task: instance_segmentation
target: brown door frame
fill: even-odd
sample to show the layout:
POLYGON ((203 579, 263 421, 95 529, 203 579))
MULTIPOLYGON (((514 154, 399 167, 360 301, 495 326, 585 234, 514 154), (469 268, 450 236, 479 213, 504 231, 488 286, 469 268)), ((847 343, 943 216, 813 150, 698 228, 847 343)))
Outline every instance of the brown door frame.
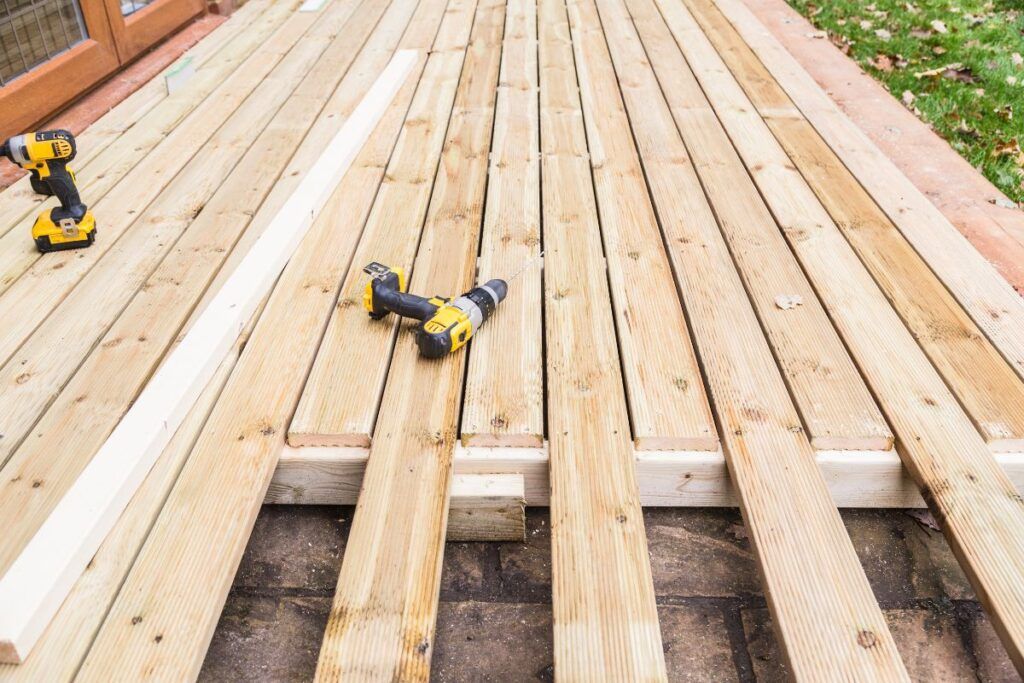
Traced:
POLYGON ((194 17, 206 11, 206 0, 159 0, 127 17, 122 17, 118 0, 80 0, 81 11, 89 38, 26 73, 0 89, 0 140, 25 131, 42 122, 114 73, 121 67, 194 17))

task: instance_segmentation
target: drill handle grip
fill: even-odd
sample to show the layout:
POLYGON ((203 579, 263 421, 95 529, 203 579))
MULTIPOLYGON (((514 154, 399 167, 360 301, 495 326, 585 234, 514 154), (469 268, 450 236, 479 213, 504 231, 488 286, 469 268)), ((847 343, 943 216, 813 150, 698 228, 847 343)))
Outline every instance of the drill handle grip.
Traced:
POLYGON ((371 317, 382 318, 389 312, 405 317, 423 321, 432 317, 437 310, 438 306, 432 303, 429 299, 412 294, 399 291, 397 287, 384 280, 374 280, 371 285, 373 297, 371 317))
POLYGON ((86 207, 82 204, 79 193, 66 164, 61 161, 50 161, 50 176, 42 180, 48 185, 51 192, 59 201, 63 210, 73 215, 85 214, 86 207))

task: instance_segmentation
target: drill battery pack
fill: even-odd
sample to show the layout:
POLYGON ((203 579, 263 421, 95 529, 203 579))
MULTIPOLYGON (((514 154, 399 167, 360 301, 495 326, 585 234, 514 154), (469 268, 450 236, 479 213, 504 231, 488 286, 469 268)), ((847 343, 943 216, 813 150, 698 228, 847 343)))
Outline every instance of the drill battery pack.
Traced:
POLYGON ((57 207, 50 211, 41 213, 32 227, 32 237, 39 252, 43 253, 87 247, 94 243, 96 232, 95 219, 92 212, 87 212, 79 221, 69 216, 61 216, 61 209, 57 207))

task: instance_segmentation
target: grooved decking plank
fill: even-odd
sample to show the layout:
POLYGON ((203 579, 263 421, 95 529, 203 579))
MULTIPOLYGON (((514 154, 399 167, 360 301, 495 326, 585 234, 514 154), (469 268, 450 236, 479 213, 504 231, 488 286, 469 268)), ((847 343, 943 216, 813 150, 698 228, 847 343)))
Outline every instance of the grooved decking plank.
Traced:
MULTIPOLYGON (((372 261, 406 269, 407 278, 420 240, 439 164, 444 162, 442 154, 472 22, 467 21, 460 31, 443 31, 433 52, 436 56, 428 62, 424 80, 435 85, 418 91, 357 250, 326 332, 288 432, 288 443, 297 446, 337 445, 369 446, 399 326, 410 325, 393 315, 382 321, 371 320, 361 304, 367 277, 360 268, 372 261)), ((470 119, 491 114, 459 109, 466 103, 455 102, 455 109, 470 119)), ((474 206, 453 207, 453 213, 472 211, 474 206)), ((427 297, 441 292, 416 292, 427 297)))
MULTIPOLYGON (((907 674, 818 466, 812 449, 730 252, 731 234, 716 223, 700 187, 693 181, 682 183, 680 169, 656 163, 659 151, 667 149, 681 155, 679 133, 671 124, 670 112, 662 92, 652 86, 644 103, 626 99, 634 128, 646 128, 652 140, 640 148, 655 203, 666 229, 671 254, 715 408, 729 470, 760 567, 776 630, 794 677, 808 680, 854 678, 877 680, 907 680, 907 674)), ((601 12, 614 53, 625 55, 638 50, 637 33, 617 0, 600 0, 601 12)), ((651 0, 635 0, 627 4, 643 30, 644 44, 661 46, 661 54, 670 53, 671 39, 651 0)), ((675 68, 686 68, 677 54, 675 68)))
POLYGON ((705 391, 656 216, 649 197, 600 26, 580 28, 569 13, 593 176, 600 218, 634 440, 639 448, 715 450, 718 443, 705 391))
MULTIPOLYGON (((5 478, 0 485, 0 520, 10 520, 0 550, 0 572, 6 568, 71 486, 145 386, 163 356, 170 351, 192 311, 243 231, 250 227, 251 218, 328 100, 375 26, 386 4, 364 2, 348 22, 346 11, 324 14, 316 36, 310 36, 305 43, 315 50, 317 43, 328 46, 313 64, 301 60, 309 72, 298 84, 290 76, 279 80, 295 87, 269 124, 257 137, 169 254, 144 283, 141 288, 96 346, 81 344, 90 353, 76 373, 74 363, 48 363, 56 339, 38 343, 41 359, 26 366, 34 372, 27 382, 0 395, 6 436, 13 446, 19 436, 30 429, 35 436, 24 441, 3 470, 5 478), (344 42, 328 38, 343 26, 347 29, 344 42), (34 481, 46 481, 46 487, 31 487, 34 481), (35 414, 45 409, 41 419, 33 424, 35 414), (24 416, 24 426, 16 423, 15 416, 24 416), (47 410, 47 401, 57 395, 47 410)), ((70 312, 55 319, 53 334, 71 336, 86 343, 97 314, 96 307, 81 307, 78 290, 67 300, 68 308, 81 310, 89 327, 78 327, 70 312)), ((272 112, 276 97, 265 89, 255 104, 272 112)), ((104 285, 112 279, 101 264, 96 272, 104 285)), ((398 17, 399 33, 408 21, 408 12, 398 17)), ((69 361, 74 347, 66 342, 61 345, 69 361)), ((252 232, 262 232, 262 223, 252 232)))
POLYGON ((995 269, 946 218, 838 107, 744 5, 736 0, 717 0, 717 5, 814 127, 952 293, 971 317, 1019 374, 1024 378, 1024 300, 995 269))
MULTIPOLYGON (((162 248, 169 249, 171 243, 159 241, 164 236, 139 217, 146 211, 148 218, 176 224, 189 218, 212 193, 246 147, 251 131, 222 126, 240 107, 246 111, 246 125, 266 124, 267 112, 255 106, 250 96, 254 91, 271 89, 274 83, 263 80, 291 54, 308 54, 300 40, 317 22, 309 13, 295 13, 206 99, 154 147, 142 169, 121 179, 92 209, 104 223, 97 228, 103 236, 87 249, 51 253, 37 259, 0 297, 0 319, 10 323, 0 327, 0 363, 6 363, 0 386, 9 386, 26 371, 17 371, 18 351, 31 351, 31 345, 23 344, 71 293, 81 294, 80 282, 107 254, 106 267, 116 270, 121 277, 141 277, 130 268, 115 269, 118 259, 145 258, 162 248), (137 250, 126 253, 122 238, 133 232, 149 237, 141 255, 137 250), (214 140, 222 144, 218 158, 214 140)), ((123 294, 114 283, 99 291, 112 298, 123 294)), ((285 62, 296 76, 296 57, 285 62)), ((354 8, 354 0, 336 0, 344 7, 354 8)))
MULTIPOLYGON (((658 0, 675 37, 779 221, 794 226, 785 235, 823 301, 895 433, 902 460, 943 527, 943 531, 994 624, 1018 670, 1024 670, 1024 500, 998 465, 971 421, 838 228, 794 167, 686 6, 708 23, 714 7, 700 0, 685 0, 685 5, 658 0)), ((729 29, 730 44, 738 44, 740 37, 729 29)), ((711 32, 711 37, 720 40, 723 34, 711 32)))
MULTIPOLYGON (((78 172, 78 183, 83 200, 97 216, 97 241, 112 242, 122 228, 122 221, 138 213, 159 193, 151 190, 128 192, 130 184, 166 183, 177 169, 161 170, 159 155, 150 159, 149 155, 173 129, 195 109, 214 106, 209 97, 226 80, 243 76, 233 76, 252 54, 266 49, 262 43, 274 40, 272 34, 281 30, 281 26, 290 15, 294 5, 291 1, 275 4, 251 27, 233 40, 212 60, 200 65, 188 85, 172 96, 165 98, 108 147, 102 148, 85 168, 72 164, 78 172), (102 201, 130 172, 133 176, 124 183, 118 201, 102 201), (128 204, 122 208, 121 204, 133 200, 140 204, 128 204)), ((14 227, 0 238, 0 293, 4 292, 21 276, 40 278, 39 287, 53 287, 62 284, 67 275, 58 271, 66 266, 65 260, 40 255, 29 237, 32 224, 41 206, 37 203, 18 215, 8 214, 15 222, 14 227)), ((209 122, 222 120, 230 114, 232 108, 226 107, 215 112, 218 117, 201 121, 212 133, 215 128, 209 122)), ((182 165, 192 154, 194 148, 181 144, 177 151, 169 147, 162 148, 182 157, 182 165)), ((85 139, 78 147, 89 144, 85 139)))
MULTIPOLYGON (((319 657, 316 678, 319 682, 345 679, 427 681, 433 646, 449 501, 453 454, 466 357, 458 352, 433 361, 421 357, 413 334, 404 329, 399 336, 384 392, 380 414, 319 657)), ((465 61, 442 62, 446 68, 435 76, 447 80, 452 69, 461 75, 428 215, 410 284, 414 292, 463 292, 473 284, 481 223, 505 14, 503 0, 487 0, 478 6, 460 0, 454 4, 449 16, 475 17, 465 61)))
POLYGON ((566 9, 562 0, 542 0, 540 31, 542 157, 545 257, 545 300, 550 438, 550 468, 555 671, 560 680, 666 680, 667 676, 631 443, 625 390, 623 385, 609 290, 566 9))
POLYGON ((1004 452, 1024 451, 1024 384, 961 306, 810 124, 753 53, 739 38, 730 40, 726 20, 710 8, 706 15, 707 31, 720 39, 719 49, 763 119, 821 201, 920 344, 952 388, 993 451, 1004 452))
MULTIPOLYGON (((119 102, 76 137, 78 151, 72 166, 81 183, 90 174, 85 170, 96 157, 168 96, 162 72, 119 102)), ((256 30, 250 26, 273 5, 269 0, 251 0, 178 58, 174 64, 190 58, 197 70, 205 64, 216 54, 220 61, 229 55, 220 51, 241 33, 256 30)), ((56 202, 33 192, 27 174, 0 192, 0 237, 14 227, 28 213, 38 213, 45 201, 56 206, 56 202)), ((284 21, 285 13, 278 13, 279 20, 284 21)), ((88 205, 94 203, 82 192, 88 205)), ((4 286, 0 280, 0 290, 4 286)))
MULTIPOLYGON (((441 1, 421 4, 398 48, 423 50, 416 68, 282 274, 241 357, 83 665, 80 680, 131 680, 147 676, 174 680, 195 679, 284 442, 284 432, 337 293, 336 287, 350 260, 360 228, 366 218, 409 105, 445 6, 441 1)), ((379 51, 350 69, 354 77, 340 86, 358 102, 390 58, 390 51, 379 51)), ((331 130, 340 126, 337 116, 331 130)))
POLYGON ((508 278, 530 263, 511 285, 507 297, 496 310, 484 334, 475 335, 470 346, 461 429, 463 444, 491 446, 540 446, 543 442, 544 410, 541 267, 533 260, 540 252, 540 184, 536 8, 535 0, 514 0, 509 3, 498 91, 479 267, 480 280, 496 277, 508 278))
MULTIPOLYGON (((693 197, 700 197, 702 188, 729 242, 730 250, 813 445, 818 450, 884 450, 892 447, 892 434, 809 282, 792 254, 775 221, 699 87, 670 40, 655 41, 646 52, 634 30, 629 29, 629 16, 613 5, 601 13, 613 12, 612 18, 603 21, 628 108, 634 123, 634 134, 642 150, 650 183, 655 175, 669 185, 688 182, 693 197), (658 80, 652 71, 648 60, 662 63, 660 87, 672 113, 662 107, 645 108, 645 100, 661 97, 658 80), (778 296, 801 296, 802 304, 785 310, 777 304, 778 296), (677 125, 682 138, 673 131, 677 125)), ((699 207, 687 210, 697 215, 708 212, 702 199, 699 207)))

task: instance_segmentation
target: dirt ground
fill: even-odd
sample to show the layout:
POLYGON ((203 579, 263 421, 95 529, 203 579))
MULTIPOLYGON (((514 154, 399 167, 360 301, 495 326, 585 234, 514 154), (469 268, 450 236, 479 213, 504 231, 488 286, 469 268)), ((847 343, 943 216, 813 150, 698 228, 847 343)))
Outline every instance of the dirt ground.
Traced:
MULTIPOLYGON (((742 522, 737 510, 647 509, 645 516, 666 658, 671 681, 784 681, 784 663, 770 627, 770 619, 742 522)), ((312 678, 353 512, 351 507, 266 506, 261 512, 200 675, 203 681, 303 681, 312 678)), ((940 532, 903 511, 844 511, 846 525, 913 679, 923 681, 1020 681, 940 532)), ((528 535, 526 543, 449 543, 445 559, 432 677, 434 681, 553 681, 549 519, 545 508, 528 512, 528 535)))

